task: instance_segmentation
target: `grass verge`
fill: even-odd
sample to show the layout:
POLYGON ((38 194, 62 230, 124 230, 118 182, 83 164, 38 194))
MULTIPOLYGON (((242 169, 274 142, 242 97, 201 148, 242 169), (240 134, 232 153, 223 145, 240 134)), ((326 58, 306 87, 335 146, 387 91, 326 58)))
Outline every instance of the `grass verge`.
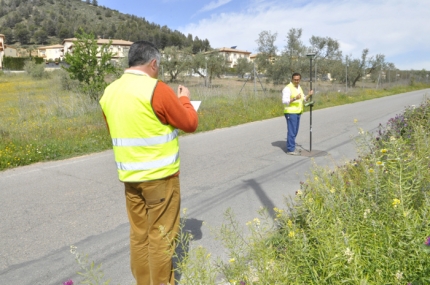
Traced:
MULTIPOLYGON (((64 74, 60 71, 56 71, 37 79, 25 74, 4 74, 0 76, 0 104, 2 108, 0 115, 0 170, 26 165, 42 161, 61 159, 111 149, 111 142, 98 103, 91 100, 85 95, 73 90, 64 90, 64 74)), ((253 121, 262 120, 282 116, 283 112, 280 96, 282 86, 267 85, 264 93, 261 89, 255 92, 251 84, 245 85, 243 81, 231 79, 215 79, 211 88, 203 87, 199 79, 185 78, 183 83, 190 88, 193 100, 203 100, 199 113, 199 125, 197 132, 205 131, 242 124, 253 121)), ((321 91, 314 96, 315 105, 314 109, 318 109, 391 95, 430 87, 422 84, 416 84, 412 86, 396 86, 389 89, 355 89, 347 94, 337 92, 321 91)), ((177 85, 171 85, 175 91, 177 85)))

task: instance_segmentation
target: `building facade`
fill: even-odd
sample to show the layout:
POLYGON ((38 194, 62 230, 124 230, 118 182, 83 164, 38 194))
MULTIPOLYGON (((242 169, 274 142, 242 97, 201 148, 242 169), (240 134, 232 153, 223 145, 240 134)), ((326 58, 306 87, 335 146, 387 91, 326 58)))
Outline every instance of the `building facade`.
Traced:
POLYGON ((38 57, 41 57, 45 59, 45 61, 62 61, 63 57, 64 57, 63 50, 63 46, 61 45, 52 45, 50 46, 43 46, 38 48, 38 57))
POLYGON ((221 48, 217 49, 218 52, 226 57, 229 67, 232 68, 236 66, 239 58, 246 58, 249 62, 250 58, 251 52, 250 52, 243 50, 239 50, 234 47, 230 48, 222 47, 224 48, 221 48))
POLYGON ((18 54, 17 49, 11 46, 5 45, 4 52, 4 56, 7 57, 18 57, 18 54))
MULTIPOLYGON (((102 45, 111 43, 110 48, 110 50, 113 54, 113 59, 117 61, 122 58, 128 56, 128 52, 133 42, 123 40, 111 39, 99 39, 98 38, 97 43, 101 48, 102 45)), ((63 39, 62 46, 64 55, 70 52, 73 52, 73 43, 79 39, 76 38, 71 38, 67 39, 63 39)))

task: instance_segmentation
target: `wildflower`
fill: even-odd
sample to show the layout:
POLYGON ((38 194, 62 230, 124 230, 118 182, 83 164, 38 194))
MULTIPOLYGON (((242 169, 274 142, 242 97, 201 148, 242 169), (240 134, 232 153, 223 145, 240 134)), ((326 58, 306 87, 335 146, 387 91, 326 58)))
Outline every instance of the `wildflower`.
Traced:
POLYGON ((392 204, 394 208, 395 208, 402 202, 398 199, 393 199, 393 200, 392 204))
POLYGON ((185 215, 187 211, 187 208, 184 208, 183 211, 184 216, 185 215))
POLYGON ((354 119, 354 123, 357 123, 359 121, 356 119, 354 119))
POLYGON ((240 283, 238 284, 242 285, 246 285, 245 281, 240 281, 240 283))
POLYGON ((372 168, 371 167, 368 171, 370 172, 368 173, 374 173, 374 169, 372 168))
POLYGON ((291 239, 292 238, 295 236, 295 232, 294 231, 290 231, 288 235, 291 239))
POLYGON ((232 258, 228 261, 231 263, 235 262, 235 258, 232 258))
POLYGON ((354 260, 353 259, 354 253, 349 249, 351 248, 346 248, 345 252, 344 253, 345 256, 348 257, 347 262, 350 263, 354 260))
POLYGON ((336 191, 334 187, 333 186, 330 190, 331 193, 335 193, 336 191))
POLYGON ((296 195, 301 196, 303 194, 301 190, 300 189, 296 191, 296 195))
POLYGON ((403 277, 403 273, 399 271, 397 271, 397 274, 396 272, 395 277, 398 279, 396 280, 401 280, 403 277))
POLYGON ((370 209, 365 209, 364 214, 364 219, 367 219, 367 215, 370 213, 370 209))
POLYGON ((68 281, 63 282, 63 285, 73 285, 74 284, 72 280, 68 280, 68 281))
POLYGON ((382 164, 383 166, 383 162, 379 161, 377 161, 376 164, 381 166, 382 164))
POLYGON ((249 226, 253 223, 250 221, 249 221, 245 224, 248 226, 249 226))
POLYGON ((70 253, 75 254, 76 252, 77 247, 73 245, 71 245, 70 248, 70 253))
POLYGON ((254 218, 253 221, 258 227, 260 224, 260 222, 258 218, 254 218))
POLYGON ((364 130, 361 128, 359 128, 359 132, 357 132, 361 135, 364 134, 364 130))
POLYGON ((291 220, 288 220, 287 223, 288 227, 290 227, 291 228, 293 224, 291 220))
POLYGON ((385 153, 389 150, 385 149, 381 149, 380 151, 381 153, 385 153))
POLYGON ((428 236, 424 244, 427 246, 430 246, 430 236, 428 236))

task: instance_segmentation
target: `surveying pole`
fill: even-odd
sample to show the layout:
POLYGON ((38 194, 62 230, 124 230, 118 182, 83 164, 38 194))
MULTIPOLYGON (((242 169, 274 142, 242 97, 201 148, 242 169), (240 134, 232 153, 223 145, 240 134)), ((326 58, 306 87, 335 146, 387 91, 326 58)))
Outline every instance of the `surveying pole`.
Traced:
MULTIPOLYGON (((312 150, 312 106, 313 108, 312 94, 310 97, 310 102, 307 104, 306 105, 310 106, 310 143, 309 152, 313 151, 312 150)), ((310 90, 312 90, 312 62, 314 55, 315 57, 315 52, 311 52, 306 55, 310 58, 310 90)))

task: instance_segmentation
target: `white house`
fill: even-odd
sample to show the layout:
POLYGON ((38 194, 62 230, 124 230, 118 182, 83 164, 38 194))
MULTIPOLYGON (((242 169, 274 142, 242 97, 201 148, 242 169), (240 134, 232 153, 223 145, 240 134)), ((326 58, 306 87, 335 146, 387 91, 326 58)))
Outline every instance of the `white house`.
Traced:
POLYGON ((219 53, 225 55, 227 60, 227 62, 231 68, 235 67, 239 58, 246 58, 249 62, 250 58, 251 52, 250 52, 243 50, 239 50, 234 47, 228 48, 224 47, 222 48, 216 49, 219 53))
POLYGON ((45 59, 45 61, 46 61, 53 60, 51 61, 58 60, 62 60, 63 58, 63 46, 61 45, 52 45, 50 46, 43 46, 38 48, 38 57, 41 57, 45 59))
MULTIPOLYGON (((98 39, 97 42, 98 45, 101 46, 104 44, 109 44, 109 42, 111 42, 110 51, 114 53, 113 59, 117 60, 126 56, 128 56, 128 52, 133 42, 123 40, 111 39, 98 39)), ((78 40, 76 39, 78 38, 71 38, 67 39, 64 39, 62 43, 62 47, 64 52, 64 55, 69 52, 72 52, 73 48, 73 42, 78 40)))
POLYGON ((3 64, 2 60, 3 61, 5 45, 4 43, 5 41, 5 36, 2 34, 0 34, 0 69, 3 69, 3 64))

